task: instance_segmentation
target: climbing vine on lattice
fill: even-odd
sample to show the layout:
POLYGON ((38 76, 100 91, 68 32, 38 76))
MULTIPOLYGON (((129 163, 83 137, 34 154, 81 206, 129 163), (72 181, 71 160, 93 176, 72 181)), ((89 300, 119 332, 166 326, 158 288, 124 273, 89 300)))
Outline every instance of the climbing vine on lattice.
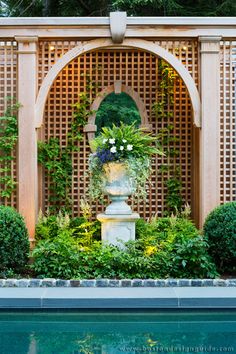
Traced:
POLYGON ((14 155, 13 154, 16 147, 17 142, 18 138, 18 129, 17 114, 20 104, 12 98, 7 98, 8 105, 6 110, 4 114, 0 119, 0 198, 10 198, 12 194, 15 190, 17 183, 16 179, 13 177, 12 168, 12 163, 14 159, 14 155))
POLYGON ((72 201, 70 196, 71 194, 73 170, 72 159, 73 153, 79 150, 78 144, 83 138, 82 128, 87 124, 88 118, 93 112, 90 108, 92 101, 90 94, 90 90, 95 90, 95 86, 91 81, 89 75, 86 75, 87 83, 85 92, 79 94, 79 101, 73 105, 74 111, 72 118, 69 133, 68 131, 66 139, 67 143, 66 146, 61 146, 60 141, 58 138, 51 137, 48 142, 38 142, 38 162, 44 167, 46 174, 50 177, 49 192, 50 190, 49 199, 50 206, 49 209, 53 212, 57 212, 60 210, 71 213, 72 207, 72 201))
POLYGON ((158 72, 160 79, 157 95, 157 102, 154 103, 153 110, 157 118, 163 120, 163 128, 159 130, 158 137, 163 149, 165 156, 164 163, 159 168, 160 173, 163 175, 167 191, 165 201, 167 209, 167 214, 176 213, 181 210, 182 204, 182 198, 181 193, 182 189, 181 176, 181 171, 180 167, 177 163, 177 159, 180 153, 179 138, 174 135, 174 86, 177 75, 173 69, 163 60, 158 60, 158 72))

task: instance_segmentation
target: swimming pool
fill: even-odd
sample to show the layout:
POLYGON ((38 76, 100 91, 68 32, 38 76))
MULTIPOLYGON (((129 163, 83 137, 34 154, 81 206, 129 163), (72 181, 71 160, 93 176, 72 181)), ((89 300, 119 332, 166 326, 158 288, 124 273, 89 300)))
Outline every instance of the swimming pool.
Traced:
POLYGON ((73 354, 84 353, 88 354, 149 353, 224 353, 236 353, 236 311, 211 312, 116 312, 0 312, 0 354, 7 354, 73 354))

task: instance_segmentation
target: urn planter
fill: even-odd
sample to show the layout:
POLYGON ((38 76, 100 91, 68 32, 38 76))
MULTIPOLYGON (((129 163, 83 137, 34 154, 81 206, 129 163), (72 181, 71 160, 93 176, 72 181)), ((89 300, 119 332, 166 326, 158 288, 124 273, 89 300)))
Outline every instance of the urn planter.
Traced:
POLYGON ((128 215, 133 213, 130 207, 126 202, 129 196, 134 193, 136 188, 136 184, 134 180, 129 173, 127 164, 123 162, 111 162, 103 165, 104 173, 104 194, 107 194, 111 200, 111 204, 106 208, 105 214, 112 215, 128 215))
POLYGON ((135 239, 135 221, 139 218, 139 214, 133 213, 130 207, 126 202, 129 196, 135 192, 136 186, 135 180, 130 176, 127 164, 122 162, 111 162, 103 165, 104 174, 104 194, 108 195, 112 203, 106 208, 105 213, 97 215, 97 219, 102 223, 102 241, 111 244, 123 247, 122 241, 125 242, 135 239))

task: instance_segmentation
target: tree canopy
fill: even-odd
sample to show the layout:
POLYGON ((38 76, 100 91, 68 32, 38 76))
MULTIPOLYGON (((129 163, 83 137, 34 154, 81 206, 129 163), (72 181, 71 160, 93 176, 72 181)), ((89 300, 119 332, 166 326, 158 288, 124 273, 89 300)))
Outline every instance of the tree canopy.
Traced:
POLYGON ((101 134, 101 128, 105 126, 108 127, 112 127, 114 123, 116 126, 120 126, 121 122, 130 125, 134 123, 138 126, 141 124, 141 118, 137 107, 135 103, 131 97, 125 93, 117 94, 111 93, 103 100, 97 112, 96 111, 96 116, 97 134, 101 134))
POLYGON ((97 1, 91 0, 4 0, 0 2, 0 16, 10 17, 24 17, 31 16, 31 17, 40 16, 46 17, 55 16, 108 16, 110 11, 114 11, 118 10, 123 11, 127 11, 128 16, 236 16, 236 0, 148 0, 101 0, 97 1))

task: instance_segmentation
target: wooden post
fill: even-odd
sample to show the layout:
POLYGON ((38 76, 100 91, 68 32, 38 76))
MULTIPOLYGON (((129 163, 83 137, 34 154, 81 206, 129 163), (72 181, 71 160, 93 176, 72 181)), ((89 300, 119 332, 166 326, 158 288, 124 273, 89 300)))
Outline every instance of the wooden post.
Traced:
POLYGON ((29 232, 30 240, 34 240, 37 206, 37 142, 35 124, 35 108, 37 84, 37 37, 28 36, 26 37, 14 37, 18 43, 18 101, 22 106, 19 111, 18 118, 19 137, 18 140, 18 210, 24 217, 29 232))
POLYGON ((202 126, 200 132, 200 227, 202 227, 205 219, 209 212, 215 207, 220 204, 220 56, 220 41, 221 37, 211 36, 198 37, 201 45, 201 82, 202 120, 202 126))

